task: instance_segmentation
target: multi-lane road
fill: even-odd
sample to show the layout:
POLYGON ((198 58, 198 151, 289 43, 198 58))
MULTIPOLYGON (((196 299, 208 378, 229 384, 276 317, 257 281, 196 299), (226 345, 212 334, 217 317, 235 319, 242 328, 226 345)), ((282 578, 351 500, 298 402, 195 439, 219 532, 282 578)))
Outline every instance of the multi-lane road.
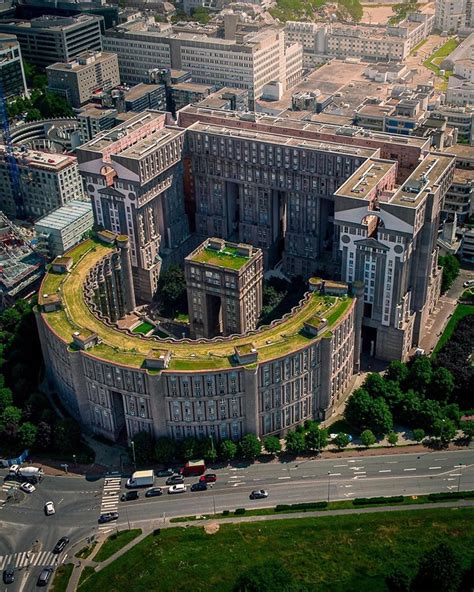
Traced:
MULTIPOLYGON (((0 508, 0 567, 10 564, 20 568, 14 585, 8 587, 9 591, 21 592, 32 590, 42 565, 51 564, 51 551, 60 536, 70 536, 71 544, 116 527, 137 526, 162 526, 169 517, 188 515, 207 514, 244 507, 267 507, 282 503, 322 500, 344 500, 357 497, 411 495, 443 491, 474 490, 474 448, 449 452, 430 452, 302 461, 282 464, 274 463, 227 467, 215 470, 217 482, 205 492, 188 492, 145 499, 143 491, 137 501, 119 502, 119 493, 124 490, 125 479, 118 475, 92 480, 71 476, 45 477, 32 495, 26 495, 20 504, 6 504, 0 508), (116 509, 120 512, 118 522, 101 527, 96 523, 100 512, 116 509), (268 489, 269 497, 263 500, 249 500, 249 494, 253 489, 268 489), (56 504, 56 515, 47 517, 43 513, 44 503, 50 500, 56 504)), ((156 485, 165 486, 165 478, 157 478, 156 485)), ((185 481, 190 485, 197 478, 189 478, 185 481)), ((60 563, 64 558, 64 552, 59 558, 60 563)), ((0 471, 2 480, 6 472, 0 471)))

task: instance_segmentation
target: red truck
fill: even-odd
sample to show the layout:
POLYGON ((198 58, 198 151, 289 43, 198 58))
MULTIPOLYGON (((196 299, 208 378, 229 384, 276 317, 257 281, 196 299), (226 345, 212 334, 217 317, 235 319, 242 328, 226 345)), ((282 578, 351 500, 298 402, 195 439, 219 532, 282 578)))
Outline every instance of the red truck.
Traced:
POLYGON ((183 476, 198 476, 204 474, 206 470, 205 460, 197 460, 195 461, 188 461, 180 471, 183 476))

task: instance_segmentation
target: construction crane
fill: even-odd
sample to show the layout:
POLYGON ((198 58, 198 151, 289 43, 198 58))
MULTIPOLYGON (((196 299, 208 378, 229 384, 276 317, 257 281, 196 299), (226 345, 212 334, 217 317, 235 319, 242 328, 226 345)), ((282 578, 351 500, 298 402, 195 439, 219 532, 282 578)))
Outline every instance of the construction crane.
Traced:
POLYGON ((11 136, 6 101, 3 86, 0 82, 0 116, 3 135, 3 139, 5 147, 7 167, 10 175, 13 196, 16 207, 16 216, 21 219, 24 215, 24 204, 21 192, 20 177, 20 172, 14 153, 14 148, 11 136))

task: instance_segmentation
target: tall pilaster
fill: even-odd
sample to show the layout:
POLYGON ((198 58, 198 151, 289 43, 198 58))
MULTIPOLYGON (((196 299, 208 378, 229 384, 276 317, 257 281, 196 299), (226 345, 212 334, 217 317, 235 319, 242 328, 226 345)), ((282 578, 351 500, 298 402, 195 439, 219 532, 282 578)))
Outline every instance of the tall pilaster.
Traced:
POLYGON ((117 237, 116 241, 120 251, 121 264, 123 277, 124 301, 125 312, 129 313, 135 309, 136 305, 135 294, 133 282, 132 269, 129 240, 128 236, 121 235, 117 237))

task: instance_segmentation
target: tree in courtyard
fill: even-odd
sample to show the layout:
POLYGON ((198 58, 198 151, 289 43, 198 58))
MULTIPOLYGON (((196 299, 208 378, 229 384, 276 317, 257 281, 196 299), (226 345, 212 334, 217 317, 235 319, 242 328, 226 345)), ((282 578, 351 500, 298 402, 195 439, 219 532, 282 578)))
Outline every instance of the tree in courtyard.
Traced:
POLYGON ((398 433, 394 432, 390 432, 387 436, 387 441, 388 441, 390 445, 394 446, 398 443, 399 437, 398 433))
POLYGON ((377 435, 385 434, 393 429, 393 419, 392 414, 386 402, 381 398, 379 398, 374 400, 371 406, 371 415, 367 427, 373 431, 377 435))
POLYGON ((410 576, 405 572, 399 569, 390 574, 386 579, 386 584, 389 592, 410 592, 410 588, 411 580, 410 576))
POLYGON ((261 452, 262 445, 259 439, 255 435, 251 434, 246 434, 239 443, 239 451, 242 457, 248 460, 253 461, 261 452))
POLYGON ((333 441, 336 446, 340 449, 346 448, 349 444, 350 442, 350 438, 348 434, 341 432, 339 432, 333 441))
POLYGON ((15 406, 11 405, 6 407, 3 411, 0 416, 0 435, 3 431, 3 433, 10 438, 16 438, 20 422, 22 418, 22 410, 15 406))
POLYGON ((433 435, 439 438, 441 443, 447 444, 455 437, 457 430, 456 425, 449 419, 444 418, 442 419, 437 419, 434 424, 433 429, 433 435))
POLYGON ((198 456, 203 457, 207 462, 214 463, 217 459, 217 449, 216 444, 212 438, 208 437, 209 438, 203 438, 198 440, 197 442, 198 456))
POLYGON ((53 438, 55 448, 64 452, 76 453, 81 444, 81 432, 79 424, 74 420, 70 418, 64 418, 66 419, 59 420, 55 426, 53 438))
POLYGON ((423 555, 419 563, 418 571, 413 579, 411 587, 411 592, 425 592, 429 591, 444 592, 457 592, 459 588, 462 573, 460 562, 450 546, 446 544, 441 544, 423 555))
POLYGON ((450 254, 445 255, 438 258, 438 261, 443 270, 441 289, 442 293, 446 292, 452 285, 459 273, 460 264, 457 258, 450 254))
POLYGON ((17 433, 17 437, 19 442, 22 446, 26 448, 30 448, 34 446, 36 441, 37 433, 37 427, 33 423, 29 422, 24 422, 19 428, 17 433))
POLYGON ((373 400, 364 388, 358 388, 349 396, 345 409, 344 416, 347 422, 351 425, 362 430, 368 427, 370 420, 371 408, 373 400))
POLYGON ((152 437, 148 431, 140 431, 133 436, 133 447, 130 445, 129 454, 131 459, 133 459, 133 451, 134 449, 136 462, 138 464, 148 464, 154 460, 154 442, 152 437))
POLYGON ((451 400, 455 385, 454 378, 450 371, 443 367, 438 367, 433 372, 432 378, 429 390, 429 398, 434 399, 442 403, 445 403, 451 400))
POLYGON ((305 436, 305 446, 306 450, 315 451, 319 451, 327 446, 328 442, 328 431, 319 427, 315 422, 309 426, 309 428, 305 436))
POLYGON ((408 380, 411 388, 416 392, 422 394, 426 394, 431 384, 433 375, 432 365, 430 359, 426 356, 420 356, 415 359, 410 368, 408 380))
POLYGON ((375 436, 371 430, 365 430, 361 433, 360 437, 362 444, 366 447, 368 447, 376 443, 377 440, 375 436))
POLYGON ((36 446, 42 450, 46 450, 50 448, 52 440, 53 429, 49 423, 44 421, 40 421, 37 427, 36 446))
POLYGON ((390 363, 385 373, 384 377, 388 380, 395 382, 401 385, 405 382, 409 374, 409 370, 407 365, 401 361, 395 360, 390 363))
POLYGON ((419 428, 416 428, 412 430, 413 439, 417 442, 421 442, 425 437, 425 432, 423 429, 419 428))
POLYGON ((301 454, 305 451, 305 437, 304 433, 296 431, 291 431, 286 434, 285 440, 285 448, 286 452, 296 455, 301 454))
POLYGON ((197 440, 193 437, 188 437, 183 439, 181 443, 180 448, 181 455, 186 462, 196 457, 198 453, 198 449, 197 440))
POLYGON ((372 373, 367 376, 364 382, 362 388, 373 398, 381 397, 385 398, 386 391, 387 387, 386 381, 380 374, 376 373, 372 373))
POLYGON ((176 443, 172 438, 164 436, 157 439, 155 443, 154 450, 154 454, 155 458, 159 463, 166 464, 172 460, 176 457, 177 449, 176 443))
POLYGON ((227 462, 235 458, 237 451, 237 446, 232 440, 223 440, 220 444, 220 448, 219 452, 222 459, 227 462))
POLYGON ((460 426, 467 441, 471 442, 474 437, 474 421, 463 421, 460 426))
POLYGON ((0 413, 2 413, 5 409, 7 407, 11 406, 13 402, 13 395, 11 389, 10 389, 6 387, 2 387, 1 389, 0 387, 0 413))
POLYGON ((186 312, 187 308, 186 283, 183 269, 178 266, 171 266, 161 273, 157 289, 157 295, 163 306, 164 314, 171 314, 177 311, 186 312))
POLYGON ((274 455, 278 454, 281 450, 281 445, 280 440, 278 437, 274 436, 268 436, 264 438, 263 443, 264 449, 270 454, 274 455))

